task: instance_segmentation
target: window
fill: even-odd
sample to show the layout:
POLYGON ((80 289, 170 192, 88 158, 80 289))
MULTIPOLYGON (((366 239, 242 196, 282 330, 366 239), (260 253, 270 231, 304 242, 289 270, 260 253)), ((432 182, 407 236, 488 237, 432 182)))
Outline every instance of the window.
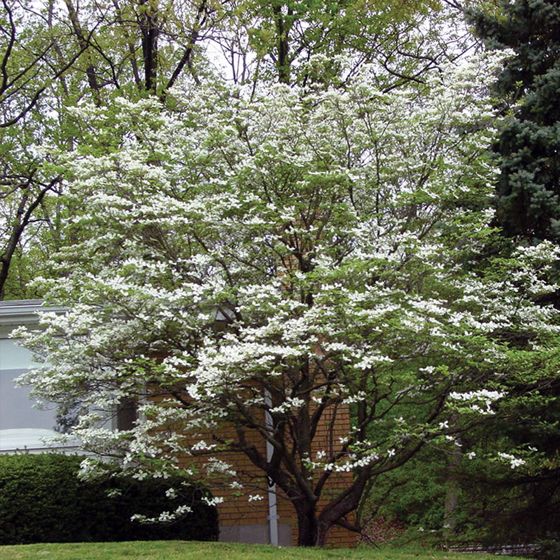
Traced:
POLYGON ((49 442, 62 431, 57 419, 57 408, 55 404, 38 409, 35 402, 30 396, 30 387, 16 387, 15 380, 32 365, 31 355, 14 340, 6 338, 0 338, 0 451, 29 450, 37 450, 52 447, 59 447, 61 443, 49 442))
MULTIPOLYGON (((38 450, 61 447, 61 442, 56 440, 60 434, 68 432, 76 420, 79 410, 75 408, 61 409, 55 404, 39 407, 30 395, 31 387, 17 387, 15 380, 33 366, 31 353, 17 344, 17 340, 9 339, 9 333, 16 327, 24 324, 34 326, 37 322, 37 313, 41 308, 41 301, 36 300, 0 301, 0 453, 21 450, 38 450)), ((132 400, 123 403, 106 421, 113 423, 113 429, 120 430, 132 429, 137 418, 137 403, 132 400)), ((64 313, 64 308, 49 308, 50 311, 64 313)), ((64 444, 64 447, 78 447, 78 442, 64 444)))

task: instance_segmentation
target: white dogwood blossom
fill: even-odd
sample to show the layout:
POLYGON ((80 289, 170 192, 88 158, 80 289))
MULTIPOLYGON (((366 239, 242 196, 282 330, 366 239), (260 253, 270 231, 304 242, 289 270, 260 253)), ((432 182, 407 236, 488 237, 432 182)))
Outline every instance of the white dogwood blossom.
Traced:
POLYGON ((499 452, 498 457, 502 460, 508 462, 510 465, 511 469, 515 469, 525 464, 526 462, 524 459, 520 458, 508 453, 499 452))
POLYGON ((73 430, 88 450, 112 457, 139 476, 152 471, 163 477, 180 467, 177 457, 208 457, 200 476, 240 476, 221 451, 242 453, 289 497, 303 520, 311 495, 318 502, 332 473, 352 472, 345 500, 327 499, 320 514, 326 528, 356 508, 367 479, 400 465, 428 440, 448 431, 447 419, 464 405, 483 415, 498 406, 511 368, 529 368, 535 352, 550 349, 559 329, 556 309, 534 304, 532 296, 555 290, 546 275, 559 250, 549 244, 521 249, 509 259, 494 259, 484 251, 495 231, 489 224, 494 162, 487 152, 496 124, 491 101, 480 86, 500 63, 496 57, 474 55, 470 61, 431 76, 424 89, 376 90, 367 67, 344 89, 311 92, 278 84, 249 97, 221 86, 201 86, 176 99, 174 112, 164 112, 154 99, 133 104, 120 99, 109 109, 87 108, 78 115, 88 125, 104 128, 107 134, 73 161, 63 162, 72 178, 67 195, 77 209, 67 228, 69 243, 58 256, 60 278, 39 281, 50 302, 66 305, 67 314, 43 313, 40 331, 16 333, 46 362, 25 377, 41 398, 60 403, 76 416, 73 430), (135 424, 114 432, 101 421, 132 400, 139 410, 135 424))

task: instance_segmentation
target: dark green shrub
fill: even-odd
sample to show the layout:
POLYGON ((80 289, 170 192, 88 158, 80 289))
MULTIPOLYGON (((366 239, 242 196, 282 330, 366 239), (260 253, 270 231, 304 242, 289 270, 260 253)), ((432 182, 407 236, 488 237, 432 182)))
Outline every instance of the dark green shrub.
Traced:
POLYGON ((560 534, 556 535, 550 535, 546 538, 541 540, 537 543, 538 547, 538 551, 536 557, 537 560, 558 560, 560 557, 560 534))
POLYGON ((140 481, 129 479, 113 478, 92 482, 81 481, 76 476, 82 457, 52 454, 26 455, 0 456, 0 544, 20 544, 41 542, 115 541, 169 539, 192 540, 215 540, 218 535, 218 521, 216 508, 206 504, 201 498, 208 495, 206 491, 179 477, 173 479, 140 481), (130 520, 132 515, 137 514, 152 518, 165 511, 173 511, 182 504, 192 507, 192 512, 173 522, 145 524, 130 520), (165 492, 171 487, 177 489, 177 497, 169 498, 165 492))

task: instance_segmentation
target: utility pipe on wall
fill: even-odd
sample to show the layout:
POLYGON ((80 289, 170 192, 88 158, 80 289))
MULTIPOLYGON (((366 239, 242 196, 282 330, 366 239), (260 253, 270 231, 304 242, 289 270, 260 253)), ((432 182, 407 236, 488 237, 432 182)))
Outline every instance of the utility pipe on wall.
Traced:
MULTIPOLYGON (((267 491, 268 499, 268 514, 269 536, 269 543, 274 546, 279 546, 278 520, 277 497, 276 484, 268 477, 268 487, 267 491)), ((267 410, 265 412, 265 425, 268 432, 273 434, 274 428, 272 414, 267 410)), ((266 446, 267 463, 271 461, 274 450, 273 445, 267 439, 266 446)), ((265 389, 264 394, 264 399, 266 407, 269 408, 272 406, 272 400, 270 392, 265 389)))

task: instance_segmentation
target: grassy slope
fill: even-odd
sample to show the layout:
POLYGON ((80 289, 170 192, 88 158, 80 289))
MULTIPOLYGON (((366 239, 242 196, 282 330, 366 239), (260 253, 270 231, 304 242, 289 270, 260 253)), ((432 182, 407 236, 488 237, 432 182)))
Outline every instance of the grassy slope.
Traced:
POLYGON ((169 541, 151 542, 61 544, 49 544, 10 546, 0 546, 0 560, 178 560, 342 560, 496 560, 497 556, 472 554, 458 554, 428 551, 420 549, 362 548, 353 550, 343 549, 326 549, 318 550, 285 548, 277 549, 267 546, 169 541))

